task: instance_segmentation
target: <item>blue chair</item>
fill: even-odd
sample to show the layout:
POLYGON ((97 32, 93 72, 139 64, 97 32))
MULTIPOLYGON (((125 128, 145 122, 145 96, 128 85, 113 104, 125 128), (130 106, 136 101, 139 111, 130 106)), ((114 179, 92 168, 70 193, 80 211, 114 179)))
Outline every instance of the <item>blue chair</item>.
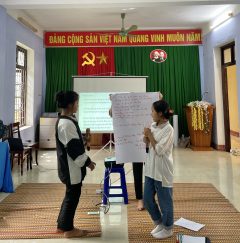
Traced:
POLYGON ((128 204, 128 196, 126 182, 125 172, 124 167, 114 167, 114 166, 111 168, 107 168, 105 169, 104 182, 103 202, 104 205, 107 205, 108 198, 111 197, 123 197, 124 199, 124 203, 127 204, 128 204), (120 175, 120 179, 121 185, 119 186, 114 186, 110 185, 110 175, 113 173, 119 173, 120 175), (122 189, 122 193, 118 194, 110 193, 110 189, 122 189))

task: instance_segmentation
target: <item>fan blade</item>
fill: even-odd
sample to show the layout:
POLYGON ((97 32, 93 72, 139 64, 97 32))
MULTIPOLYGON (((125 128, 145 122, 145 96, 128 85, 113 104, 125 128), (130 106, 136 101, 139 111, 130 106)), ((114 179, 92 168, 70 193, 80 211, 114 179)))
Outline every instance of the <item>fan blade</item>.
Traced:
POLYGON ((136 25, 132 25, 130 28, 125 31, 127 33, 137 30, 138 26, 136 25))

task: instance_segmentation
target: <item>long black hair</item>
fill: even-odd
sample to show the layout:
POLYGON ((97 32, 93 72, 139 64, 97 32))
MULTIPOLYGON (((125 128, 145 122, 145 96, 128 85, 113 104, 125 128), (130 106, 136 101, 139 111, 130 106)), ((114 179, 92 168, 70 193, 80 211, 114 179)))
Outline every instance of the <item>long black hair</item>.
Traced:
POLYGON ((56 100, 58 108, 62 108, 64 109, 68 107, 68 105, 73 104, 79 99, 79 95, 76 92, 72 91, 61 91, 56 94, 56 100))
POLYGON ((155 102, 154 101, 153 106, 154 110, 158 113, 161 112, 164 117, 164 118, 169 119, 172 115, 173 117, 173 113, 174 113, 172 109, 171 111, 169 104, 164 100, 159 100, 155 102))

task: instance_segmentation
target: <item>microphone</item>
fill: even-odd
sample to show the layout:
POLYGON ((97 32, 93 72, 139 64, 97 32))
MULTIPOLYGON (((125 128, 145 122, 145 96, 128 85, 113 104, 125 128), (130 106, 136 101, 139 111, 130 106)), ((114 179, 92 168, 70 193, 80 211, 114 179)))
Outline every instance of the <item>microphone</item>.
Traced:
POLYGON ((85 140, 85 146, 86 146, 88 151, 90 151, 91 137, 90 128, 88 128, 86 129, 85 140))
POLYGON ((149 153, 149 148, 146 144, 146 153, 149 153))
POLYGON ((146 145, 146 153, 149 153, 149 142, 147 140, 146 145))
POLYGON ((144 133, 144 137, 143 140, 146 146, 146 153, 149 153, 149 142, 150 142, 148 138, 148 137, 145 136, 145 134, 148 130, 148 129, 146 126, 144 129, 143 135, 144 133))

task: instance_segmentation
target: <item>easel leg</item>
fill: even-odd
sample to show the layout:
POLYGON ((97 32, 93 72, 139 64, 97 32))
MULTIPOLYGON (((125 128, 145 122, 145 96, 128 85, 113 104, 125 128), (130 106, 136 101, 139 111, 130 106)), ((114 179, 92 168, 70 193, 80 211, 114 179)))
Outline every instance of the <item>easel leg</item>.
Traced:
POLYGON ((112 152, 112 145, 114 145, 115 144, 112 139, 112 133, 110 133, 110 140, 99 150, 90 157, 92 157, 96 156, 99 152, 104 150, 110 153, 112 152), (109 150, 106 149, 106 148, 109 144, 109 150))

